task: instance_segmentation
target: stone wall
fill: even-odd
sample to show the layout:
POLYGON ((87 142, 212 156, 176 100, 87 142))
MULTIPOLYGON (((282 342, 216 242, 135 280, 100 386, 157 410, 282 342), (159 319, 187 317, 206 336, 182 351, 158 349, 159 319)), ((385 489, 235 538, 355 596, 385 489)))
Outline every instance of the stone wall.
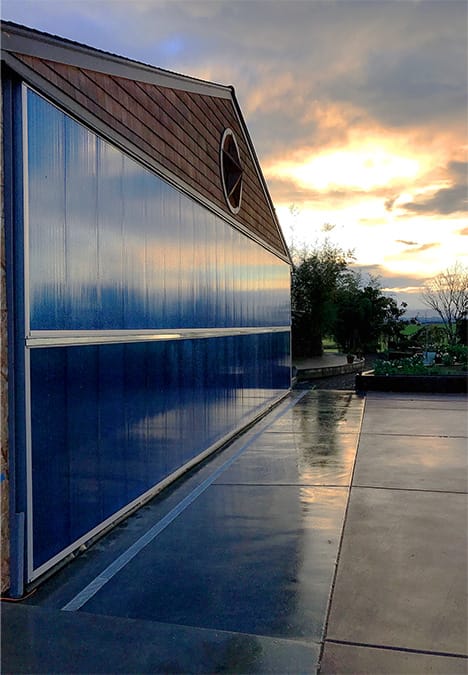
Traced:
POLYGON ((0 354, 1 370, 0 393, 0 444, 1 448, 0 471, 0 503, 1 553, 1 593, 9 588, 9 514, 8 491, 8 361, 7 338, 6 271, 4 213, 3 202, 4 184, 3 157, 3 132, 2 99, 0 94, 0 215, 1 219, 0 226, 1 235, 0 252, 1 267, 0 298, 0 354))

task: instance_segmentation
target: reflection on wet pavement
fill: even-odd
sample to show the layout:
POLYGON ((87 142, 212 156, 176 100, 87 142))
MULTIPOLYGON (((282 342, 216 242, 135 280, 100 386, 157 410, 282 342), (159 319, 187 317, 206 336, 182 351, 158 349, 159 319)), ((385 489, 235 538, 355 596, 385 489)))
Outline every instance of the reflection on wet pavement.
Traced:
POLYGON ((167 529, 133 561, 83 607, 85 612, 277 637, 320 639, 339 541, 347 491, 342 488, 316 488, 289 486, 223 486, 214 486, 199 499, 195 507, 187 510, 176 525, 167 529))
POLYGON ((363 402, 351 394, 334 396, 310 392, 253 439, 234 463, 179 517, 82 607, 85 612, 275 637, 320 640, 338 548, 355 454, 363 402), (124 601, 118 589, 125 589, 124 601), (145 582, 145 593, 141 588, 142 578, 145 582))
POLYGON ((306 445, 285 434, 287 439, 283 445, 280 434, 275 434, 278 443, 264 443, 247 452, 233 464, 231 468, 220 477, 216 484, 295 484, 318 485, 349 485, 353 467, 358 434, 338 434, 329 438, 327 442, 322 439, 318 442, 309 441, 306 445))
POLYGON ((351 393, 344 392, 312 391, 307 394, 289 413, 283 416, 268 429, 269 433, 285 432, 292 433, 296 436, 300 433, 307 437, 306 442, 312 440, 328 443, 332 435, 339 433, 358 433, 361 422, 363 406, 363 400, 351 393))
POLYGON ((364 402, 350 392, 326 392, 318 391, 309 393, 288 412, 273 424, 218 480, 217 484, 297 484, 320 485, 349 485, 353 467, 364 402))

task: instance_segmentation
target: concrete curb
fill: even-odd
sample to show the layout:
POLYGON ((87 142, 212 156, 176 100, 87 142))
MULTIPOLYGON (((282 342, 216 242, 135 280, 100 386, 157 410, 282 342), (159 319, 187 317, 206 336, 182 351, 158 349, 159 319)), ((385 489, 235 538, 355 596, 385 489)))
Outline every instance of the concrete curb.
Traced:
POLYGON ((297 381, 302 381, 306 380, 323 378, 332 376, 348 374, 358 372, 362 372, 365 363, 365 359, 359 359, 350 364, 347 363, 335 366, 326 366, 315 368, 297 368, 295 375, 297 381))

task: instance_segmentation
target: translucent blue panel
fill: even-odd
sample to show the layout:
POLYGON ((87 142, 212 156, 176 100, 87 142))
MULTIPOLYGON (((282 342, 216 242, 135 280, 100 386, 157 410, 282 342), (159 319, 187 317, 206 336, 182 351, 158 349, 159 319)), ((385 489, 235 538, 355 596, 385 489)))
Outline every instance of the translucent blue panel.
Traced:
POLYGON ((66 177, 64 164, 65 152, 65 116, 55 113, 50 115, 50 106, 35 105, 35 124, 39 133, 30 133, 28 140, 28 166, 30 179, 28 183, 29 209, 32 210, 30 250, 30 290, 34 321, 56 325, 62 324, 67 302, 65 292, 67 279, 66 270, 66 198, 65 191, 66 177), (48 129, 46 145, 42 136, 43 129, 48 129))
POLYGON ((29 285, 32 329, 63 330, 153 329, 166 328, 266 326, 290 325, 289 265, 183 194, 63 113, 32 91, 28 91, 28 166, 30 266, 29 285))
POLYGON ((31 352, 32 453, 34 564, 36 569, 228 433, 238 428, 290 386, 289 353, 289 332, 206 339, 62 348, 35 349, 31 352))

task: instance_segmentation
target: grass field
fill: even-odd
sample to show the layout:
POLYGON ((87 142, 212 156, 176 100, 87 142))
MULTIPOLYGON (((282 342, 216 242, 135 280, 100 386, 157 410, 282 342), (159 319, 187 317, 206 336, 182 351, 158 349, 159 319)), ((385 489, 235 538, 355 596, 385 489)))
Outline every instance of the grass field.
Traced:
POLYGON ((323 349, 326 351, 335 351, 339 350, 333 338, 328 336, 323 338, 322 343, 323 349))
POLYGON ((438 330, 443 331, 443 325, 440 323, 428 323, 426 324, 409 324, 401 330, 401 334, 408 337, 413 335, 418 332, 427 329, 431 331, 438 330))
POLYGON ((413 335, 418 332, 421 328, 421 326, 419 325, 414 324, 410 324, 406 326, 401 330, 401 334, 407 337, 409 337, 413 335))

